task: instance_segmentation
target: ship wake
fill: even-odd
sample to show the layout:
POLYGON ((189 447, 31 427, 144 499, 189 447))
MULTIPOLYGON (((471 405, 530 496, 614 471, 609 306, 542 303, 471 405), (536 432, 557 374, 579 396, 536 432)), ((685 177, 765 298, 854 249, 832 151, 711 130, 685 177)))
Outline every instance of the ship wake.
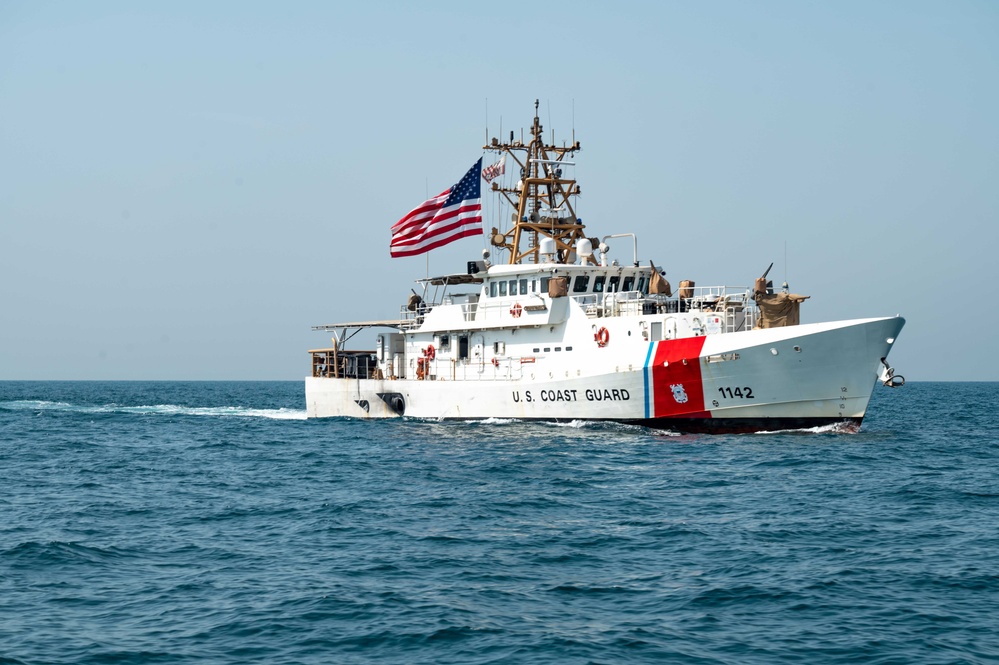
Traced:
POLYGON ((252 418, 260 418, 282 420, 306 420, 305 410, 283 408, 275 409, 266 409, 237 406, 196 407, 168 404, 128 406, 115 404, 93 405, 86 405, 40 400, 20 400, 0 403, 0 409, 12 411, 35 411, 37 415, 54 412, 94 415, 124 414, 146 416, 194 416, 252 418))

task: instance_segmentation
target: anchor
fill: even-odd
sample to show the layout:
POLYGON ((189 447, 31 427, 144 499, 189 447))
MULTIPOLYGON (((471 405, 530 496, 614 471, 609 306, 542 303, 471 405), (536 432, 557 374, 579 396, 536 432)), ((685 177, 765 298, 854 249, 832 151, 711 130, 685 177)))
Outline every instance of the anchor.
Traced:
POLYGON ((890 367, 886 361, 886 357, 882 357, 881 362, 884 368, 881 372, 879 379, 885 386, 892 388, 897 388, 905 385, 905 378, 901 375, 895 375, 895 371, 894 368, 890 367))

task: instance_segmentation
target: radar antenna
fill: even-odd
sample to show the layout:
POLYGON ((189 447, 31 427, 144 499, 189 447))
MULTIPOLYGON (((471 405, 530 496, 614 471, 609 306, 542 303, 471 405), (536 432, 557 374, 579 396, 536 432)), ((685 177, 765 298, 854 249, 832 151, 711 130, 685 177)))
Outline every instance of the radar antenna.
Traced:
POLYGON ((510 264, 518 264, 527 259, 535 263, 540 262, 540 240, 546 237, 554 240, 557 254, 565 262, 574 251, 577 241, 585 238, 583 224, 576 216, 572 198, 581 192, 576 180, 563 177, 563 166, 575 166, 564 159, 582 149, 578 140, 570 146, 558 146, 544 142, 538 114, 539 100, 535 100, 535 119, 531 130, 532 139, 526 146, 522 140, 514 140, 512 131, 509 142, 501 143, 495 136, 484 149, 507 155, 519 166, 521 177, 514 188, 503 187, 493 181, 492 190, 504 198, 516 212, 512 215, 513 227, 504 233, 493 227, 489 242, 494 246, 510 250, 510 264))

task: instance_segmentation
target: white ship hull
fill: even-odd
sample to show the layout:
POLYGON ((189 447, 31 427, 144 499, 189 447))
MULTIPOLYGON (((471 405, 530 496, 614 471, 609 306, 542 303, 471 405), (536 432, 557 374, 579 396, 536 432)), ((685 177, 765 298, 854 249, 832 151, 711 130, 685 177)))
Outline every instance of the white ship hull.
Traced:
POLYGON ((575 344, 574 351, 526 356, 535 342, 529 339, 523 342, 524 354, 516 355, 516 348, 500 361, 457 361, 439 355, 429 362, 424 378, 381 379, 306 377, 306 403, 309 417, 464 419, 503 418, 552 421, 583 420, 614 421, 687 432, 736 432, 808 427, 837 423, 861 424, 885 359, 905 321, 900 317, 864 319, 695 336, 649 342, 627 332, 624 321, 616 331, 608 319, 609 341, 605 346, 575 344))

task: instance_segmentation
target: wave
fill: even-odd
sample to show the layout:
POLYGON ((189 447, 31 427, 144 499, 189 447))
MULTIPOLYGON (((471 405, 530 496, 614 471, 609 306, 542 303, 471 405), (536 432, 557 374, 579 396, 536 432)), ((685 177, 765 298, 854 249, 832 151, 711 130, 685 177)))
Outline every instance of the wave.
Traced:
POLYGON ((284 408, 267 409, 233 406, 196 407, 168 404, 128 406, 115 404, 95 405, 82 405, 40 400, 21 400, 0 403, 0 409, 15 411, 64 412, 86 414, 130 414, 134 415, 183 416, 262 418, 282 420, 306 420, 306 410, 284 408))
MULTIPOLYGON (((470 424, 497 425, 504 425, 524 422, 523 420, 514 418, 508 418, 488 417, 488 418, 476 420, 472 420, 466 421, 470 424)), ((441 418, 438 422, 445 422, 441 418)))
POLYGON ((763 434, 767 435, 778 434, 855 434, 859 432, 860 428, 856 423, 846 421, 842 422, 819 426, 802 428, 796 428, 761 431, 755 432, 752 434, 763 434))
POLYGON ((0 552, 0 558, 16 561, 22 566, 55 564, 62 563, 98 564, 103 563, 113 563, 129 556, 127 551, 114 547, 104 548, 86 545, 76 542, 54 541, 27 541, 0 552))
POLYGON ((554 427, 577 429, 587 429, 591 428, 598 429, 605 428, 607 425, 598 421, 593 421, 577 419, 566 421, 554 421, 549 424, 554 427))
MULTIPOLYGON (((480 419, 473 419, 465 421, 451 421, 449 422, 479 425, 527 425, 535 430, 542 427, 562 428, 568 429, 632 432, 640 433, 659 432, 643 426, 605 420, 590 420, 582 419, 560 420, 531 419, 489 417, 480 419)), ((437 422, 444 423, 450 421, 438 420, 437 422)))
POLYGON ((482 419, 475 419, 466 421, 471 424, 494 425, 523 424, 579 429, 600 426, 600 421, 590 421, 579 419, 575 419, 568 421, 562 421, 538 419, 539 420, 529 419, 489 417, 482 419))

